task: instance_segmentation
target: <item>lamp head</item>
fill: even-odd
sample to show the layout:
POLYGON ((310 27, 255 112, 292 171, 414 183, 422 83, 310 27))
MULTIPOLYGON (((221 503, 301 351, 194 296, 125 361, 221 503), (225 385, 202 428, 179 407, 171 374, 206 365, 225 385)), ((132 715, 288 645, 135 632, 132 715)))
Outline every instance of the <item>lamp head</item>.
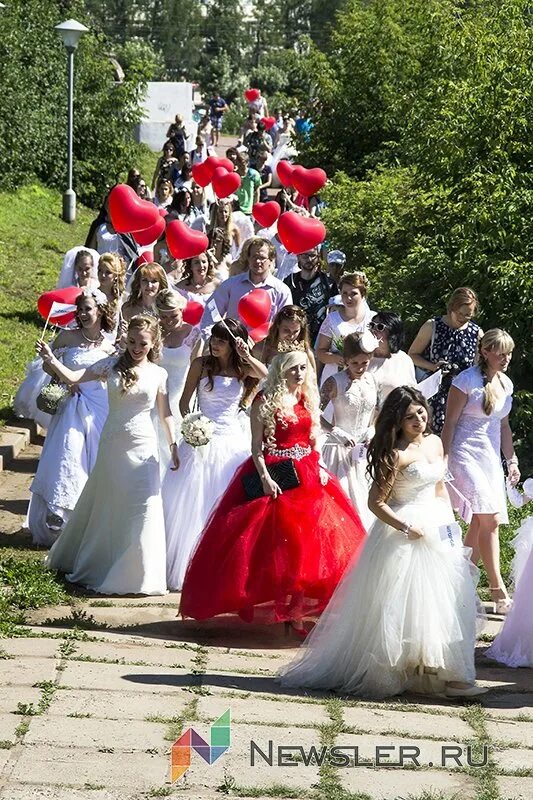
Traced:
POLYGON ((66 48, 74 50, 77 48, 81 36, 89 30, 87 27, 73 19, 71 19, 55 26, 55 28, 59 33, 66 48))

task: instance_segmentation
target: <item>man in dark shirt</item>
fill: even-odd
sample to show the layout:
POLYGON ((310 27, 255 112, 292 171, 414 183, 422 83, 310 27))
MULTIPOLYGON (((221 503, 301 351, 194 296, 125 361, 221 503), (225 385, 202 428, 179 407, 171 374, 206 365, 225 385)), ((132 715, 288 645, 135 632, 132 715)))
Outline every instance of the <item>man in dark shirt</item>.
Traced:
POLYGON ((226 101, 222 98, 217 90, 215 90, 212 97, 209 102, 209 114, 212 125, 212 143, 215 148, 218 144, 220 131, 222 127, 222 122, 224 113, 229 110, 226 101))
POLYGON ((302 308, 306 313, 308 320, 311 344, 314 345, 321 325, 325 318, 328 306, 332 298, 336 296, 338 290, 333 280, 321 270, 319 250, 315 248, 298 255, 298 265, 301 271, 292 273, 283 281, 291 290, 294 304, 302 308))

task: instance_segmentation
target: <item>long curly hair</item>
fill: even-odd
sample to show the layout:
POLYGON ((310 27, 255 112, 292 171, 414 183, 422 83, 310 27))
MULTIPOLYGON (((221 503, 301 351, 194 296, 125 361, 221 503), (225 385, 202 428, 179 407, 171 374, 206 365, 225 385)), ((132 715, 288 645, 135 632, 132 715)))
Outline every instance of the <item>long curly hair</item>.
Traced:
POLYGON ((375 434, 368 448, 368 460, 367 473, 383 491, 389 491, 392 487, 392 477, 396 464, 396 450, 398 439, 401 434, 402 425, 408 408, 412 404, 423 407, 428 415, 428 423, 424 435, 431 433, 430 424, 430 411, 426 399, 416 388, 409 386, 400 386, 391 391, 384 403, 375 423, 375 434))
MULTIPOLYGON (((184 260, 184 266, 182 276, 182 280, 191 285, 193 276, 192 267, 194 261, 199 259, 201 254, 200 255, 184 260)), ((208 270, 206 278, 206 283, 211 282, 216 276, 216 264, 209 254, 205 252, 208 262, 208 270)))
POLYGON ((263 421, 265 433, 265 441, 268 448, 276 449, 275 429, 278 422, 285 427, 296 418, 293 407, 287 403, 288 395, 288 388, 285 375, 288 370, 305 360, 307 367, 304 381, 301 390, 304 405, 311 415, 313 427, 315 431, 319 429, 319 399, 316 381, 316 374, 305 351, 293 351, 285 353, 281 353, 273 358, 264 386, 260 411, 260 417, 263 421))
POLYGON ((103 304, 99 304, 94 297, 88 292, 83 292, 75 299, 75 304, 77 309, 75 319, 78 329, 82 329, 83 327, 79 318, 79 308, 81 301, 89 299, 93 299, 97 308, 101 312, 100 323, 101 330, 109 333, 114 330, 115 324, 115 316, 113 308, 111 307, 109 303, 103 304))
POLYGON ((98 263, 98 269, 104 266, 113 274, 112 295, 112 299, 111 303, 116 307, 118 301, 124 292, 125 284, 126 265, 124 259, 116 253, 105 253, 100 256, 98 263))
POLYGON ((168 289, 168 280, 166 274, 161 266, 154 262, 139 266, 135 272, 131 284, 130 295, 128 299, 124 304, 123 309, 134 307, 140 305, 142 301, 141 282, 143 278, 147 277, 159 281, 159 290, 168 289))
MULTIPOLYGON (((239 381, 243 382, 246 378, 245 371, 246 366, 242 360, 237 350, 235 342, 235 338, 241 338, 244 342, 248 342, 248 334, 246 328, 238 321, 231 318, 227 318, 222 322, 218 322, 212 327, 211 336, 229 343, 230 349, 230 355, 229 362, 231 369, 235 371, 239 381)), ((212 354, 211 345, 209 342, 208 354, 203 357, 203 371, 208 379, 208 390, 213 391, 214 383, 213 377, 220 373, 220 363, 217 357, 212 354)))
POLYGON ((484 387, 482 405, 484 413, 488 416, 492 413, 495 407, 498 397, 488 379, 488 364, 482 353, 482 349, 489 350, 493 350, 497 349, 502 353, 511 353, 514 348, 514 341, 510 335, 501 329, 495 328, 486 332, 479 342, 479 366, 483 379, 483 383, 484 387))
MULTIPOLYGON (((133 330, 146 331, 150 334, 152 341, 152 346, 147 357, 150 362, 155 363, 159 360, 161 352, 161 336, 158 319, 150 315, 144 314, 134 315, 129 323, 127 332, 128 336, 133 330)), ((119 373, 121 380, 121 389, 123 393, 130 391, 138 380, 138 373, 127 349, 119 358, 113 369, 119 373)))

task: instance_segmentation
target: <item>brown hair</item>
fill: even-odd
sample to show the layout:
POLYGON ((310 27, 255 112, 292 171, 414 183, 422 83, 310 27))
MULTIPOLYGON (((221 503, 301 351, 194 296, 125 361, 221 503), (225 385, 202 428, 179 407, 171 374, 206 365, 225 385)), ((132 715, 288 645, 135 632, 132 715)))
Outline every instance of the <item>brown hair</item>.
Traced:
POLYGON ((362 297, 366 296, 369 286, 369 281, 364 272, 354 272, 352 273, 344 273, 341 277, 338 284, 339 292, 342 292, 342 288, 344 283, 360 290, 362 297))
POLYGON ((98 304, 95 297, 91 294, 87 294, 83 292, 75 299, 75 304, 77 308, 75 319, 79 329, 83 328, 78 317, 79 305, 82 300, 92 299, 96 307, 101 311, 100 324, 102 330, 109 333, 115 328, 115 316, 113 308, 111 307, 109 303, 103 304, 98 304))
POLYGON ((476 292, 472 289, 468 287, 459 287, 453 291, 448 300, 447 305, 447 312, 449 313, 458 309, 464 305, 469 305, 473 304, 474 307, 473 312, 477 313, 479 309, 479 301, 476 292))
POLYGON ((171 311, 177 309, 183 311, 187 305, 187 300, 181 293, 168 289, 162 289, 157 295, 155 299, 155 305, 159 313, 160 312, 171 311))
POLYGON ((276 249, 272 242, 263 237, 256 236, 252 236, 245 241, 242 247, 239 257, 231 264, 230 271, 230 276, 232 276, 243 273, 249 269, 248 264, 251 250, 254 246, 261 247, 265 244, 268 248, 268 253, 270 261, 274 261, 276 257, 276 249))
POLYGON ((105 253, 100 256, 98 263, 98 269, 101 265, 105 265, 112 273, 114 277, 112 288, 113 300, 113 304, 115 307, 124 290, 125 286, 125 279, 126 267, 124 259, 116 253, 105 253))
POLYGON ((497 348, 504 353, 510 353, 514 348, 514 342, 511 336, 506 332, 501 329, 495 328, 486 332, 479 342, 479 366, 483 379, 484 388, 482 406, 484 412, 488 417, 492 413, 495 407, 498 397, 488 379, 487 370, 488 364, 482 353, 482 349, 489 350, 494 350, 497 348))
POLYGON ((216 276, 216 263, 213 258, 211 258, 209 253, 204 253, 192 257, 184 261, 184 266, 182 274, 182 280, 188 283, 192 282, 192 264, 194 260, 205 254, 208 260, 208 270, 206 279, 206 283, 212 281, 216 276))
POLYGON ((166 274, 161 266, 153 261, 142 265, 135 271, 131 285, 130 294, 129 298, 124 304, 124 308, 130 308, 140 304, 141 300, 141 280, 146 277, 152 278, 158 281, 160 290, 168 288, 168 280, 166 274))
MULTIPOLYGON (((149 352, 147 357, 150 362, 158 362, 161 351, 161 336, 158 319, 150 315, 142 314, 133 316, 128 325, 127 333, 133 330, 144 330, 148 331, 152 338, 152 347, 149 352)), ((119 373, 121 380, 121 388, 123 393, 129 392, 138 380, 138 373, 127 348, 120 356, 113 369, 119 373)))
POLYGON ((359 355, 364 354, 371 358, 372 354, 372 350, 370 353, 361 346, 361 341, 364 334, 360 332, 356 332, 347 335, 344 339, 342 346, 342 354, 345 359, 349 359, 359 355))

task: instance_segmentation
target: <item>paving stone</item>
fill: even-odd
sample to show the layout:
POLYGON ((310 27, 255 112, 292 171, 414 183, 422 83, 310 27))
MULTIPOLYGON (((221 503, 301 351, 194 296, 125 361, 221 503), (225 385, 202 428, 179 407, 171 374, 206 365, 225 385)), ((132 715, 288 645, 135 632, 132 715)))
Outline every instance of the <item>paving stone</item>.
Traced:
POLYGON ((134 695, 130 692, 84 690, 70 689, 56 692, 52 703, 48 711, 49 716, 60 716, 79 715, 90 713, 90 717, 97 719, 144 720, 149 717, 158 716, 169 718, 177 716, 182 712, 185 705, 190 702, 191 696, 184 692, 167 694, 159 693, 138 693, 134 695))
POLYGON ((0 693, 0 713, 13 714, 17 709, 19 703, 27 704, 32 703, 36 705, 39 701, 41 697, 41 691, 37 688, 22 686, 8 686, 2 685, 0 693))
MULTIPOLYGON (((142 626, 164 623, 168 625, 168 638, 173 638, 172 631, 176 629, 177 619, 177 609, 173 606, 164 607, 152 606, 134 608, 123 606, 101 607, 92 607, 76 605, 76 611, 85 611, 89 617, 92 617, 97 624, 106 625, 111 628, 137 629, 142 626)), ((28 620, 33 625, 38 625, 49 620, 67 620, 71 615, 71 606, 56 606, 34 610, 28 614, 28 620)), ((73 619, 72 624, 76 624, 73 619)))
POLYGON ((368 793, 374 800, 392 800, 392 798, 406 798, 426 792, 441 793, 438 800, 456 800, 458 796, 463 800, 473 800, 476 794, 474 781, 470 778, 458 773, 451 773, 444 770, 435 770, 431 771, 422 769, 413 770, 391 769, 348 768, 339 770, 340 779, 344 788, 349 791, 354 792, 368 793))
POLYGON ((492 753, 494 761, 499 768, 505 771, 513 771, 522 769, 533 770, 533 750, 529 750, 524 748, 510 748, 494 749, 493 747, 492 753))
POLYGON ((480 685, 498 689, 505 688, 510 691, 515 691, 533 692, 533 669, 513 669, 503 666, 499 666, 492 662, 486 660, 484 665, 477 669, 477 681, 480 685))
MULTIPOLYGON (((106 603, 111 603, 113 607, 144 608, 152 606, 160 607, 163 606, 171 606, 176 612, 179 607, 180 597, 180 593, 176 592, 170 592, 166 595, 160 596, 135 596, 129 597, 111 596, 96 596, 86 600, 83 605, 85 609, 98 608, 98 603, 102 602, 106 603)), ((105 608, 110 606, 99 606, 105 608)))
POLYGON ((255 722, 276 725, 294 724, 309 727, 314 727, 329 721, 329 717, 324 706, 319 704, 287 703, 257 697, 245 699, 237 696, 232 698, 210 697, 201 697, 197 709, 200 718, 211 721, 216 719, 229 708, 231 712, 232 723, 242 722, 251 725, 255 722))
POLYGON ((0 741, 8 741, 14 743, 16 739, 15 730, 20 722, 22 717, 12 714, 0 714, 0 741))
MULTIPOLYGON (((135 720, 130 720, 126 726, 123 720, 105 720, 86 718, 62 718, 59 725, 57 717, 47 716, 33 718, 24 740, 26 745, 49 745, 53 747, 96 748, 112 748, 116 750, 135 751, 136 757, 138 750, 142 752, 152 748, 166 749, 170 746, 164 738, 167 729, 165 725, 135 720)), ((72 758, 77 758, 73 753, 72 758)))
POLYGON ((58 785, 84 788, 85 784, 102 785, 108 789, 123 788, 128 791, 136 792, 138 798, 142 792, 164 784, 169 776, 169 759, 164 753, 150 754, 137 752, 134 758, 125 759, 123 750, 112 753, 100 752, 94 749, 50 747, 44 744, 24 747, 10 777, 11 782, 16 785, 33 784, 38 780, 40 786, 53 786, 58 785))
POLYGON ((170 667, 179 665, 183 669, 190 670, 194 665, 193 659, 198 655, 194 649, 169 648, 160 643, 144 646, 131 642, 114 640, 116 641, 82 642, 76 642, 76 652, 72 655, 71 660, 76 660, 79 656, 99 659, 103 658, 112 659, 123 659, 129 663, 142 661, 148 664, 170 667))
POLYGON ((383 733, 387 731, 408 732, 416 732, 417 736, 438 736, 444 738, 457 739, 461 741, 472 737, 473 732, 470 726, 456 715, 448 716, 441 714, 437 715, 414 712, 403 712, 399 709, 395 710, 355 707, 345 707, 343 711, 345 725, 373 733, 383 733))
POLYGON ((0 749, 0 775, 9 760, 10 756, 10 750, 8 750, 0 749))
POLYGON ((499 791, 501 800, 530 800, 533 796, 533 778, 529 777, 505 777, 501 776, 497 778, 499 791))
MULTIPOLYGON (((348 748, 358 747, 358 758, 360 763, 367 760, 373 762, 376 758, 376 748, 395 748, 390 751, 382 750, 380 756, 383 763, 375 766, 387 766, 387 761, 391 764, 398 763, 400 752, 400 747, 417 747, 420 752, 416 759, 421 768, 434 766, 439 767, 444 766, 448 769, 457 769, 459 765, 449 758, 443 766, 441 762, 444 747, 461 747, 461 743, 454 739, 444 737, 439 741, 424 739, 412 739, 384 734, 379 736, 371 735, 361 735, 341 733, 337 738, 336 744, 348 748)), ((466 752, 461 760, 461 766, 467 766, 466 752)), ((412 763, 406 760, 407 764, 412 763)))
POLYGON ((111 690, 124 692, 145 693, 161 692, 171 693, 173 689, 177 691, 194 683, 195 676, 191 675, 188 669, 172 669, 163 667, 120 665, 100 663, 68 661, 60 676, 60 686, 72 688, 111 690))
POLYGON ((531 721, 533 721, 533 693, 495 692, 491 692, 488 694, 480 697, 480 701, 484 707, 487 717, 498 717, 513 718, 525 715, 531 721))
MULTIPOLYGON (((193 754, 190 769, 179 782, 179 787, 189 786, 195 789, 206 788, 215 789, 224 783, 225 774, 234 778, 239 786, 259 788, 279 784, 292 788, 308 789, 319 781, 318 768, 313 765, 306 766, 298 761, 296 766, 278 766, 277 761, 278 746, 303 746, 306 751, 312 746, 320 748, 320 733, 311 729, 283 728, 237 724, 231 724, 231 748, 209 767, 198 755, 193 754), (272 743, 273 764, 271 767, 256 751, 254 764, 252 767, 250 753, 252 740, 268 757, 269 753, 269 739, 272 743)), ((195 722, 194 729, 204 738, 208 739, 209 729, 205 724, 195 722)))
MULTIPOLYGON (((17 786, 9 784, 0 791, 0 798, 3 800, 134 800, 131 795, 125 796, 123 792, 119 791, 115 792, 104 789, 84 789, 64 788, 56 786, 42 787, 44 786, 17 786)), ((135 795, 135 800, 137 800, 138 795, 135 795)))
POLYGON ((239 673, 260 673, 270 675, 275 675, 280 668, 285 662, 284 657, 272 656, 267 652, 260 654, 251 655, 232 652, 227 653, 211 647, 208 651, 207 672, 214 671, 230 672, 235 671, 239 673))
POLYGON ((525 747, 533 747, 533 725, 529 722, 512 721, 510 720, 505 722, 487 721, 487 728, 490 736, 493 740, 502 741, 506 743, 519 743, 525 747))
POLYGON ((48 658, 57 656, 61 641, 41 638, 21 638, 17 637, 10 639, 4 639, 0 641, 0 648, 13 657, 41 657, 48 658))
POLYGON ((59 662, 51 658, 40 658, 23 658, 0 660, 0 686, 13 685, 27 685, 31 686, 37 682, 54 680, 56 673, 56 667, 59 662))

